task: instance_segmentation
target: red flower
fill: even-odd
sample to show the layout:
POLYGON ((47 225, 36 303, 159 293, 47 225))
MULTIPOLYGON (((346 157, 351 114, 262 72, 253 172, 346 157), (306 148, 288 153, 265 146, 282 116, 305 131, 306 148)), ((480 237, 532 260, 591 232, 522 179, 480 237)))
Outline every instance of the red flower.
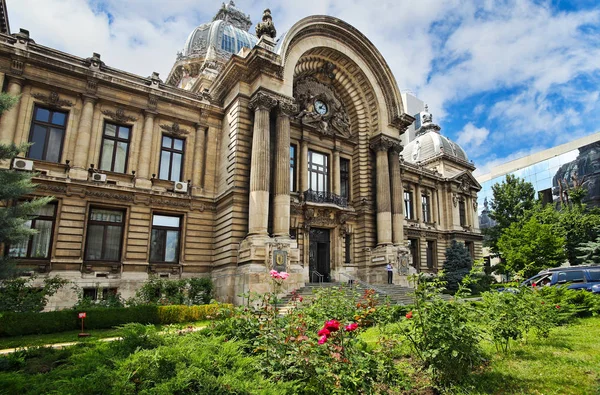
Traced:
POLYGON ((537 285, 534 281, 532 284, 532 288, 533 286, 535 288, 537 285))
POLYGON ((299 302, 302 302, 303 301, 303 297, 301 295, 299 298, 299 302))
POLYGON ((319 345, 326 343, 327 341, 327 336, 323 336, 318 340, 318 344, 321 344, 319 345))
POLYGON ((330 335, 330 331, 328 329, 324 328, 323 328, 318 332, 318 336, 326 336, 326 337, 330 335))
POLYGON ((545 304, 545 302, 543 301, 541 301, 541 304, 545 304))
POLYGON ((356 323, 352 323, 344 327, 347 332, 351 332, 357 329, 358 328, 358 324, 356 323))
POLYGON ((340 324, 337 320, 330 320, 325 323, 324 328, 325 328, 331 332, 334 332, 339 330, 340 324))
POLYGON ((560 309, 560 305, 556 305, 556 307, 555 305, 556 309, 560 309))
POLYGON ((405 315, 406 319, 410 319, 413 318, 413 312, 411 311, 409 312, 405 315))

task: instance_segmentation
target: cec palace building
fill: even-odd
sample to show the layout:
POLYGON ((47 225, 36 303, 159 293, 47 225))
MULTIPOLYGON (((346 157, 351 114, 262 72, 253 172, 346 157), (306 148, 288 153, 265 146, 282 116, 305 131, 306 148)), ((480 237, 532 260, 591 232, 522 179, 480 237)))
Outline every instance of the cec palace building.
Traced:
MULTIPOLYGON (((3 247, 2 253, 15 257, 19 267, 41 278, 58 275, 97 297, 103 292, 118 292, 127 299, 151 276, 174 279, 197 277, 212 277, 217 300, 239 302, 241 292, 270 290, 269 269, 289 271, 287 291, 311 282, 345 282, 352 278, 372 284, 387 282, 386 264, 394 266, 394 282, 405 286, 408 273, 439 271, 443 263, 447 247, 453 239, 465 244, 475 259, 480 258, 482 238, 479 230, 477 194, 481 187, 472 175, 474 168, 462 148, 442 135, 426 108, 411 114, 387 62, 364 34, 337 18, 319 15, 300 20, 278 37, 268 9, 251 33, 252 20, 231 1, 218 9, 212 21, 193 29, 167 77, 139 76, 111 67, 95 52, 85 59, 38 44, 26 29, 11 34, 4 0, 0 12, 0 87, 21 100, 0 118, 0 144, 31 143, 27 152, 0 167, 32 172, 37 188, 31 197, 52 195, 56 198, 29 225, 40 232, 25 243, 3 247)), ((76 301, 76 294, 67 286, 49 302, 52 308, 69 307, 76 301)))

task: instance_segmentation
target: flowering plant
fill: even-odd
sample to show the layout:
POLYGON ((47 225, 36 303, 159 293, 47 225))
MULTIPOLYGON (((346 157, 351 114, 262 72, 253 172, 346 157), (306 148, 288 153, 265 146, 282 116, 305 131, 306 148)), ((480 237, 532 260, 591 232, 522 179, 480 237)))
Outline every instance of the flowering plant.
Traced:
POLYGON ((284 280, 288 278, 289 277, 289 273, 285 272, 286 271, 279 272, 276 270, 271 270, 270 272, 270 276, 274 279, 279 279, 284 280))

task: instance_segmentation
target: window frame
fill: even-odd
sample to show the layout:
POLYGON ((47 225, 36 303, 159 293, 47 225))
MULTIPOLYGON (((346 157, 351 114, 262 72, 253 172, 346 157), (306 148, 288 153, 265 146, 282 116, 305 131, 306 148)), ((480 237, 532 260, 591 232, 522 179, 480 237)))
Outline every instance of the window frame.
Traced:
POLYGON ((405 217, 408 220, 415 220, 414 212, 413 207, 414 205, 413 192, 412 190, 408 188, 404 188, 403 197, 404 201, 404 205, 405 217))
POLYGON ((98 170, 113 172, 123 174, 127 174, 128 167, 129 161, 129 153, 130 149, 133 126, 131 125, 117 123, 104 120, 103 128, 100 151, 100 155, 98 159, 98 170), (123 172, 117 171, 114 170, 116 156, 117 150, 117 143, 126 141, 127 145, 127 149, 125 155, 125 160, 123 172), (102 168, 102 161, 104 150, 104 140, 106 139, 114 141, 113 150, 110 169, 102 168), (118 138, 120 127, 129 128, 128 139, 118 138), (115 136, 106 136, 106 126, 110 124, 116 127, 115 132, 115 136))
POLYGON ((160 154, 159 158, 158 179, 175 182, 182 182, 184 171, 185 161, 186 139, 179 136, 175 136, 162 133, 160 141, 160 154), (173 160, 173 154, 179 153, 181 156, 180 173, 177 180, 172 180, 173 160), (161 178, 161 170, 163 162, 163 151, 166 151, 170 153, 169 168, 168 172, 169 174, 168 178, 161 178), (166 137, 172 140, 171 144, 171 148, 167 148, 163 146, 163 139, 166 137), (180 150, 173 148, 175 140, 182 140, 182 149, 180 150))
POLYGON ((148 258, 148 262, 155 264, 164 264, 179 265, 181 261, 181 255, 183 243, 182 244, 182 239, 184 223, 184 215, 180 214, 160 212, 153 212, 151 218, 150 241, 150 245, 148 258), (179 218, 178 237, 178 243, 176 251, 177 253, 176 262, 166 261, 166 240, 165 240, 161 255, 163 259, 161 260, 152 260, 152 246, 153 238, 152 236, 154 229, 162 230, 171 231, 176 228, 167 226, 159 225, 154 225, 154 218, 156 215, 167 217, 179 218))
POLYGON ((421 202, 423 218, 423 222, 427 223, 431 223, 433 222, 431 217, 431 200, 430 196, 426 193, 421 194, 421 202))
POLYGON ((33 160, 39 160, 54 163, 61 163, 66 135, 68 121, 69 111, 66 111, 54 108, 50 106, 45 106, 35 103, 34 105, 28 138, 28 143, 32 143, 32 141, 35 125, 41 126, 46 128, 46 134, 44 142, 44 146, 42 152, 42 158, 31 158, 30 154, 32 147, 31 145, 27 150, 26 157, 33 160), (47 160, 49 137, 50 139, 50 128, 61 129, 63 133, 60 145, 57 162, 47 160), (37 121, 36 119, 36 115, 39 109, 50 111, 49 122, 37 121), (61 113, 65 115, 65 121, 63 125, 52 124, 51 121, 54 113, 61 113))
POLYGON ((310 191, 321 193, 329 193, 330 189, 329 176, 329 155, 325 153, 309 149, 308 152, 307 162, 308 168, 308 186, 310 191), (317 180, 317 184, 316 188, 313 188, 312 181, 312 174, 313 172, 317 174, 317 177, 323 176, 324 180, 324 190, 318 190, 318 177, 317 180), (322 155, 324 158, 324 165, 315 164, 312 160, 313 154, 322 155), (319 167, 319 166, 324 168, 324 172, 317 169, 312 169, 312 165, 319 167))
POLYGON ((125 239, 125 230, 126 216, 127 212, 125 208, 118 208, 99 206, 94 205, 89 207, 87 217, 87 222, 85 232, 86 236, 84 254, 84 262, 122 262, 123 246, 125 239), (93 209, 114 211, 122 213, 122 222, 120 223, 121 231, 121 238, 119 246, 118 256, 116 260, 110 260, 103 257, 100 259, 92 259, 88 258, 89 244, 90 237, 89 230, 90 225, 104 225, 102 243, 102 253, 107 252, 106 245, 107 226, 117 226, 117 222, 96 221, 91 219, 93 209))
POLYGON ((351 195, 350 184, 351 170, 351 166, 350 159, 345 158, 341 157, 340 160, 340 196, 350 200, 351 195), (344 195, 344 189, 347 192, 344 195), (346 169, 343 168, 346 167, 346 169))
POLYGON ((6 251, 6 255, 11 257, 12 259, 23 260, 50 261, 52 257, 52 253, 53 245, 57 214, 58 210, 58 206, 57 202, 50 202, 46 205, 54 206, 54 213, 52 217, 46 216, 38 215, 31 219, 31 225, 29 229, 37 229, 33 226, 37 220, 50 221, 52 222, 49 242, 48 255, 49 256, 41 258, 39 257, 31 257, 31 252, 34 234, 28 237, 26 251, 26 256, 23 257, 13 256, 10 255, 10 245, 7 245, 5 249, 6 251))
POLYGON ((460 226, 466 227, 467 226, 466 209, 466 203, 464 199, 459 199, 458 203, 459 213, 459 218, 460 226))
POLYGON ((428 269, 432 269, 436 268, 436 240, 426 240, 426 259, 427 267, 428 269))
POLYGON ((290 192, 297 192, 297 144, 290 144, 290 192))
POLYGON ((417 269, 418 268, 420 267, 420 238, 407 238, 410 243, 409 249, 411 253, 412 257, 412 263, 413 267, 417 269))

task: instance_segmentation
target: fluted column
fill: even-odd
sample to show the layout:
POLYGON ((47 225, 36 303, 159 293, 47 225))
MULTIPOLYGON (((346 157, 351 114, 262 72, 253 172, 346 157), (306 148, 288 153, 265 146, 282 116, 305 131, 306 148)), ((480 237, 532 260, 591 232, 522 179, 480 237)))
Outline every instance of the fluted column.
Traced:
POLYGON ((250 177, 249 209, 248 230, 248 235, 268 235, 267 231, 269 214, 270 169, 270 128, 269 115, 270 111, 277 103, 276 99, 263 92, 259 92, 254 95, 248 106, 255 111, 252 146, 250 177))
POLYGON ((196 131, 194 153, 194 158, 192 178, 192 182, 195 187, 199 188, 203 188, 203 179, 205 163, 205 146, 206 128, 203 126, 198 124, 196 127, 196 131))
POLYGON ((92 128, 95 99, 84 95, 83 102, 83 107, 80 119, 75 148, 74 162, 74 166, 83 169, 87 169, 88 165, 88 155, 92 128))
POLYGON ((376 153, 376 192, 377 220, 377 242, 378 246, 388 245, 392 243, 392 220, 389 163, 388 154, 388 150, 400 142, 385 136, 381 135, 374 138, 371 142, 370 146, 376 153))
POLYGON ((403 200, 403 196, 401 175, 399 155, 400 151, 400 147, 394 147, 390 150, 389 157, 389 162, 391 169, 392 213, 392 233, 393 231, 392 239, 394 245, 402 245, 404 239, 403 228, 404 216, 402 210, 403 200))
POLYGON ((421 192, 421 188, 419 183, 415 183, 415 194, 414 198, 415 202, 415 210, 416 218, 415 218, 419 223, 423 223, 422 201, 421 192))
POLYGON ((299 165, 300 189, 301 194, 308 190, 308 142, 304 138, 301 142, 301 147, 299 165))
POLYGON ((140 146, 140 151, 138 163, 138 175, 140 178, 149 179, 152 144, 155 114, 151 112, 145 112, 144 117, 144 126, 142 138, 140 146))
POLYGON ((276 124, 276 144, 274 178, 273 230, 274 237, 288 237, 290 225, 290 123, 290 116, 294 113, 295 105, 284 103, 280 103, 276 124))
MULTIPOLYGON (((15 135, 20 105, 18 101, 12 108, 4 112, 0 120, 0 143, 5 144, 10 144, 14 142, 15 135)), ((15 97, 21 94, 22 90, 23 80, 9 76, 8 83, 7 93, 11 96, 15 97)))
POLYGON ((339 196, 341 193, 341 187, 340 164, 340 154, 338 150, 334 148, 333 155, 333 161, 332 165, 333 177, 333 187, 332 192, 339 196))

